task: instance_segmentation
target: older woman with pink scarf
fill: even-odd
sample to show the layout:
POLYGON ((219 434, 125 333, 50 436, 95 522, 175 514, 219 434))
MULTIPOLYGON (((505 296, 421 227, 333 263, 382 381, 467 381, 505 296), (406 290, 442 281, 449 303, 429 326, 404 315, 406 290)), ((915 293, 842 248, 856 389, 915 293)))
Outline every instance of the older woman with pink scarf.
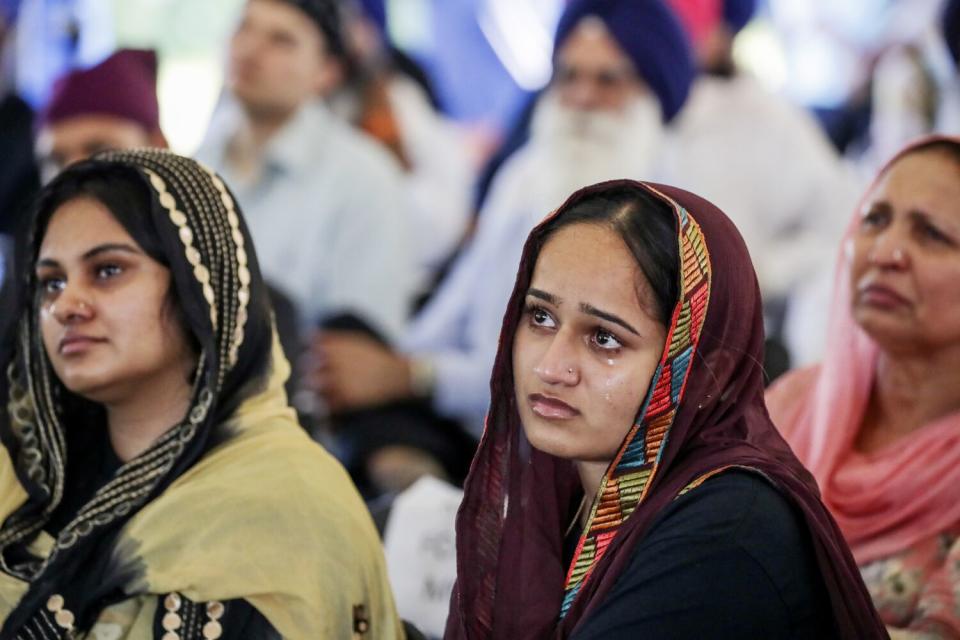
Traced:
POLYGON ((848 230, 839 260, 826 357, 819 366, 791 373, 768 391, 769 414, 819 483, 823 499, 843 531, 881 616, 894 638, 960 638, 960 285, 960 138, 932 137, 917 141, 892 158, 869 189, 848 230))

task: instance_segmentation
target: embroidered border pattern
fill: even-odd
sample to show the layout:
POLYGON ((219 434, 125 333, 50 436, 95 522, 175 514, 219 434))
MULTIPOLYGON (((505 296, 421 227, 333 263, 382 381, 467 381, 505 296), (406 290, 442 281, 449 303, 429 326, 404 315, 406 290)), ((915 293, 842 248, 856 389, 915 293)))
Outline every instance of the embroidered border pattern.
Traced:
POLYGON ((625 521, 643 501, 667 444, 670 430, 679 407, 708 306, 712 273, 708 251, 699 225, 685 209, 674 203, 674 209, 679 224, 680 300, 674 311, 664 353, 656 371, 639 418, 632 428, 604 478, 568 571, 560 617, 564 617, 584 584, 625 521))

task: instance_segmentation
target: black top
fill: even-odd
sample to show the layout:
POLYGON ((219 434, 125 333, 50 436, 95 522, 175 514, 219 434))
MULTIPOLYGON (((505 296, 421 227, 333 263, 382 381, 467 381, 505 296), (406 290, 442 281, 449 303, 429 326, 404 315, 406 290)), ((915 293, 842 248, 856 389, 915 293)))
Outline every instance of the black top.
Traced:
POLYGON ((780 639, 835 638, 831 611, 808 531, 791 505, 761 476, 743 471, 724 472, 678 499, 657 519, 646 538, 634 549, 633 558, 604 601, 573 636, 573 640, 748 638, 780 639))

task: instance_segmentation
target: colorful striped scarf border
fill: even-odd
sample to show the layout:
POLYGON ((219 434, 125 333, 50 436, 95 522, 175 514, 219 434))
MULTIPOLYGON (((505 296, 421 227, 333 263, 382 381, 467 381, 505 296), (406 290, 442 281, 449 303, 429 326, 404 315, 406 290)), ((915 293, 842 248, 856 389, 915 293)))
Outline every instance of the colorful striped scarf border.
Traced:
POLYGON ((649 391, 636 421, 603 479, 567 575, 560 619, 564 617, 621 526, 643 501, 666 447, 670 429, 680 405, 692 361, 695 354, 708 305, 712 273, 710 259, 700 226, 686 210, 673 202, 679 225, 680 299, 674 311, 664 353, 652 380, 649 391))

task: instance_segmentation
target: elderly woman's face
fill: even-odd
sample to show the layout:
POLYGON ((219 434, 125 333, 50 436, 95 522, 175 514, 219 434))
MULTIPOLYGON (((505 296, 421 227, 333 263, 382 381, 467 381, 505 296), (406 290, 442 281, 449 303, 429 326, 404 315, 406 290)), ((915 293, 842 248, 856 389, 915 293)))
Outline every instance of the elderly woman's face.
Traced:
POLYGON ((650 288, 628 248, 615 232, 599 225, 575 224, 560 229, 547 241, 538 258, 525 301, 525 310, 515 335, 513 355, 516 400, 525 432, 534 448, 560 457, 583 462, 610 462, 637 415, 663 351, 667 331, 656 316, 650 288))
POLYGON ((140 394, 187 385, 195 360, 184 329, 176 319, 167 301, 171 278, 169 270, 146 254, 102 203, 92 198, 80 197, 64 203, 52 215, 41 244, 36 269, 40 299, 39 318, 44 346, 56 374, 68 389, 93 401, 109 404, 135 400, 140 394))
POLYGON ((895 163, 886 173, 868 196, 857 228, 850 242, 852 309, 854 320, 886 350, 921 352, 960 342, 960 232, 960 164, 942 151, 927 150, 909 154, 895 163))

